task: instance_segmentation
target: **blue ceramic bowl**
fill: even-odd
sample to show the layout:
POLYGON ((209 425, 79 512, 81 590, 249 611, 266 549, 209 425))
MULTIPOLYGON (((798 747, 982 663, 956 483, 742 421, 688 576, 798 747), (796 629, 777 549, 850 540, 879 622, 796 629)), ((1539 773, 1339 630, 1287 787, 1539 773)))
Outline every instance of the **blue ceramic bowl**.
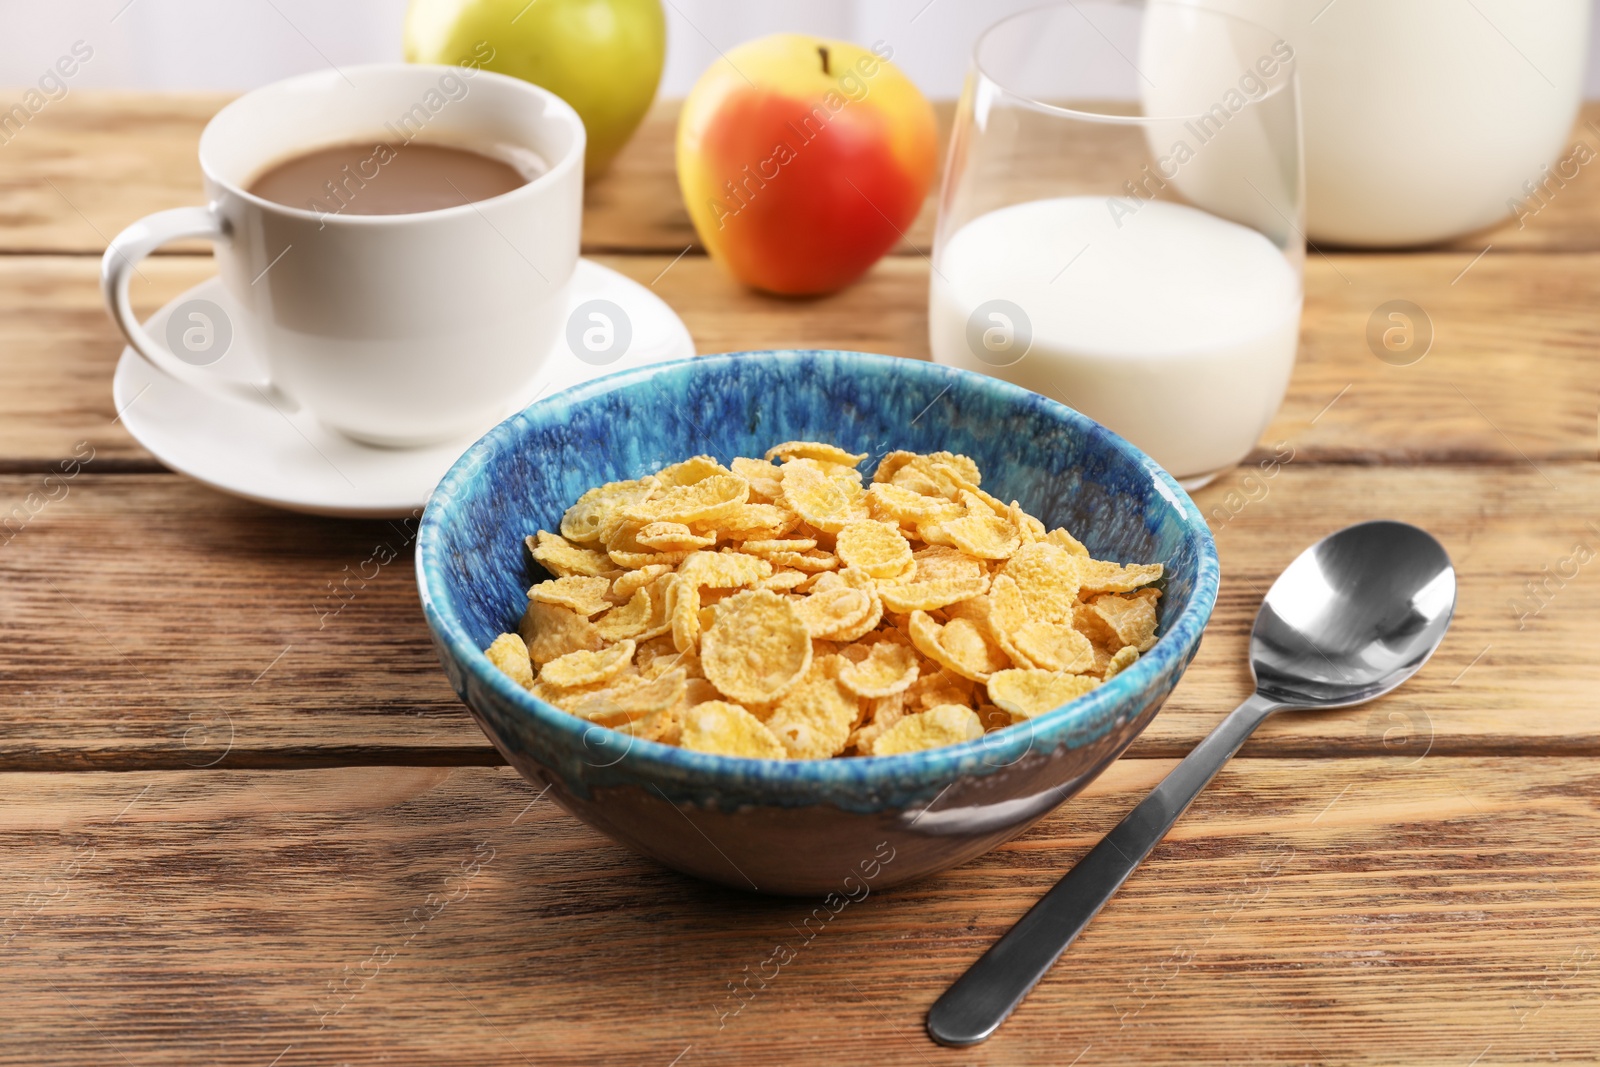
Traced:
POLYGON ((1018 834, 1100 773, 1150 722, 1194 655, 1217 594, 1219 570, 1212 538, 1198 509, 1167 473, 1124 440, 1067 407, 997 379, 927 362, 843 351, 766 351, 702 357, 613 374, 540 401, 494 428, 458 461, 435 491, 421 521, 416 559, 422 605, 450 682, 485 732, 512 765, 569 811, 616 840, 675 869, 731 886, 771 893, 845 893, 866 882, 880 888, 961 863, 1018 834), (582 491, 602 482, 634 478, 694 454, 759 456, 775 442, 818 439, 871 455, 864 469, 889 450, 955 451, 977 460, 986 490, 1078 535, 1097 558, 1165 564, 1159 640, 1135 665, 1088 695, 1034 720, 958 746, 904 755, 812 761, 747 760, 683 750, 593 726, 536 699, 492 666, 481 651, 501 632, 515 630, 534 576, 522 539, 539 528, 553 529, 582 491))

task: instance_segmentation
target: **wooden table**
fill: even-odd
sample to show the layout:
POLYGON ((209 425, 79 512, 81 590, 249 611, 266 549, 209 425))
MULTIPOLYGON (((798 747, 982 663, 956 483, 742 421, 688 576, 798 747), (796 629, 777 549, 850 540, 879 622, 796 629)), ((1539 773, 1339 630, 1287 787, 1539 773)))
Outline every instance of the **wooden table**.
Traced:
MULTIPOLYGON (((1530 218, 1435 250, 1397 254, 1311 253, 1300 366, 1258 458, 1293 450, 1273 478, 1248 465, 1196 496, 1215 526, 1225 576, 1215 618, 1195 664, 1155 724, 1103 778, 1018 840, 958 870, 855 903, 737 1014, 729 994, 809 912, 809 902, 753 898, 695 883, 629 854, 540 799, 500 761, 447 689, 421 622, 408 550, 328 614, 330 591, 381 544, 406 549, 403 528, 294 516, 219 495, 164 470, 122 430, 109 381, 121 347, 97 294, 98 255, 111 235, 140 215, 199 199, 195 138, 222 97, 101 95, 74 91, 0 149, 0 516, 0 697, 0 1063, 331 1065, 352 1062, 759 1064, 1548 1062, 1600 1055, 1600 459, 1597 455, 1600 181, 1586 170, 1530 218), (935 996, 1247 692, 1246 635, 1262 591, 1300 548, 1333 528, 1378 515, 1420 522, 1445 541, 1460 571, 1459 615, 1441 651, 1405 690, 1366 709, 1274 720, 1246 747, 997 1038, 973 1050, 941 1050, 922 1035, 922 1015, 935 996), (1399 297, 1425 308, 1437 337, 1422 361, 1397 367, 1374 358, 1363 336, 1376 306, 1399 297)), ((839 346, 923 357, 930 213, 862 283, 826 300, 778 301, 740 290, 696 246, 671 176, 672 105, 663 105, 588 199, 587 254, 653 287, 681 313, 703 352, 760 346, 839 346)), ((213 272, 198 244, 146 262, 134 299, 147 312, 213 272)), ((1600 147, 1600 127, 1580 123, 1574 137, 1600 147)))

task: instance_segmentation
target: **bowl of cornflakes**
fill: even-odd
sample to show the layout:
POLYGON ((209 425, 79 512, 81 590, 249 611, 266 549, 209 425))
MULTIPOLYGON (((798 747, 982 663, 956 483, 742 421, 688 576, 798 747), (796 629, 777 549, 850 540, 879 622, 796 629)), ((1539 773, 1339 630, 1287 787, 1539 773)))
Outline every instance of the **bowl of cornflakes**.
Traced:
POLYGON ((422 606, 446 672, 464 704, 509 763, 565 809, 622 844, 687 874, 759 893, 848 895, 926 875, 970 859, 1019 834, 1099 774, 1151 721, 1196 652, 1216 597, 1219 573, 1214 544, 1199 510, 1168 474, 1130 444, 1065 405, 996 379, 928 362, 844 351, 763 351, 706 356, 613 374, 542 400, 506 420, 464 454, 434 492, 419 528, 416 559, 422 606))

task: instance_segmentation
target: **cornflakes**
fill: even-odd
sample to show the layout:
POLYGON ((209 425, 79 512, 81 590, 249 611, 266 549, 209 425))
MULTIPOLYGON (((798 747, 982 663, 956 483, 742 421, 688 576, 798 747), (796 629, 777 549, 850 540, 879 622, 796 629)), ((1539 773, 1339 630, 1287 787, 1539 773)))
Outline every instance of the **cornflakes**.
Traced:
POLYGON ((561 519, 558 532, 540 530, 526 540, 533 559, 550 577, 532 584, 518 632, 498 636, 485 653, 490 662, 537 698, 580 718, 648 740, 715 754, 763 759, 814 759, 914 752, 966 741, 1046 713, 1130 668, 1156 641, 1162 565, 1097 561, 1076 537, 985 491, 975 462, 952 453, 888 452, 867 482, 856 466, 868 457, 823 442, 791 441, 772 447, 764 458, 695 456, 635 480, 611 482, 583 493, 561 519))

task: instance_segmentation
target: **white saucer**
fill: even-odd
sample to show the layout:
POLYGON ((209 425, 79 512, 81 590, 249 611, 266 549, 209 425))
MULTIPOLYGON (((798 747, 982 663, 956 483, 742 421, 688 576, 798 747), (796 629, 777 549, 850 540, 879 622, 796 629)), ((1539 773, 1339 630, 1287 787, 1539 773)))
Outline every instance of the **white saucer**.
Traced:
MULTIPOLYGON (((390 449, 361 444, 323 426, 304 411, 290 415, 203 394, 152 368, 130 348, 124 348, 113 382, 114 401, 121 420, 136 440, 165 465, 225 493, 298 512, 351 517, 400 517, 420 509, 449 467, 476 439, 502 419, 540 397, 610 372, 695 355, 689 332, 671 308, 647 288, 593 261, 580 260, 569 287, 568 314, 592 300, 607 300, 624 310, 632 333, 622 355, 601 366, 575 358, 565 337, 546 360, 547 366, 523 396, 509 399, 505 410, 472 433, 449 443, 414 449, 390 449)), ((145 326, 157 339, 166 336, 166 321, 174 308, 194 298, 212 301, 236 320, 241 313, 217 277, 190 289, 151 317, 145 326)), ((259 380, 266 375, 242 331, 234 330, 230 349, 210 370, 240 380, 259 380)))

